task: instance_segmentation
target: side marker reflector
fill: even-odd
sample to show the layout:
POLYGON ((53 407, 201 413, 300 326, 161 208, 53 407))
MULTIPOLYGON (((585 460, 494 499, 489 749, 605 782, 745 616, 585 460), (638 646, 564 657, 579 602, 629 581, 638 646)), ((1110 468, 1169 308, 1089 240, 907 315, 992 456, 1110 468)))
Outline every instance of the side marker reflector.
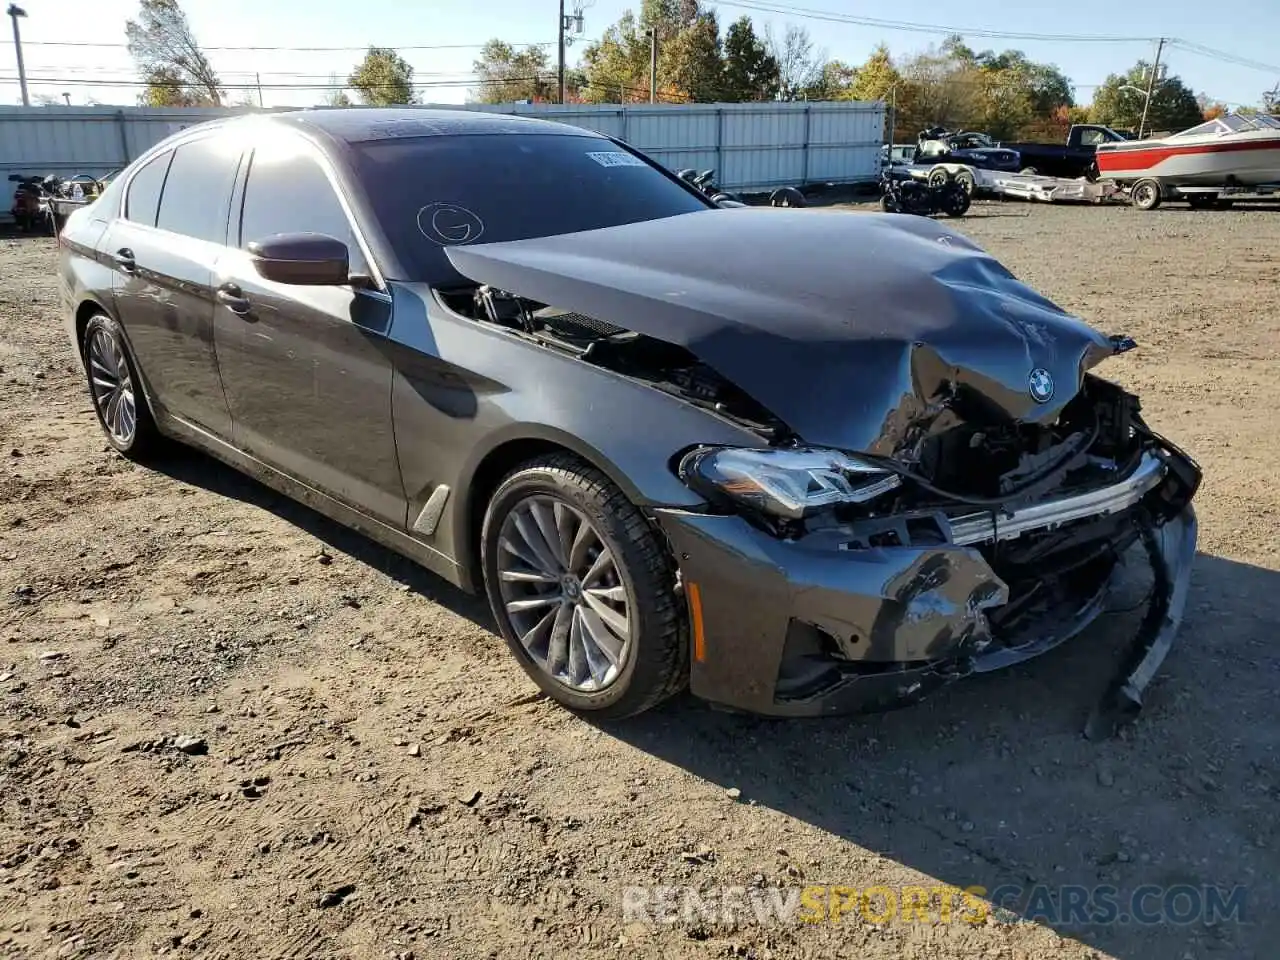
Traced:
POLYGON ((704 663, 706 655, 702 609, 699 585, 690 581, 686 586, 686 590, 690 611, 693 640, 693 652, 695 661, 704 663))

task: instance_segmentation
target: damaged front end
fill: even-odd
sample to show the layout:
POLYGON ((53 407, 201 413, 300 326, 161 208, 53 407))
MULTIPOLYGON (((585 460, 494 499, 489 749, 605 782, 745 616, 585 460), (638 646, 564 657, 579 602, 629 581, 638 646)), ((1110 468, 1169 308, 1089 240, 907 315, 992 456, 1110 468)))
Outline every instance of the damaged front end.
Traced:
POLYGON ((450 308, 676 397, 750 432, 753 445, 678 450, 670 466, 707 504, 697 511, 650 506, 680 568, 694 636, 691 690, 709 701, 766 715, 813 715, 905 705, 960 677, 1021 662, 1074 636, 1102 612, 1123 556, 1141 550, 1154 571, 1147 613, 1126 655, 1125 666, 1091 718, 1089 731, 1100 735, 1137 710, 1180 622, 1197 535, 1191 500, 1201 479, 1198 465, 1142 422, 1137 398, 1088 371, 1135 345, 1126 337, 1107 337, 1030 289, 969 240, 926 219, 748 210, 702 213, 563 236, 449 249, 451 263, 480 286, 443 296, 450 308))
POLYGON ((1134 396, 1091 374, 1052 424, 957 422, 919 439, 909 459, 859 456, 790 487, 765 471, 716 478, 704 468, 705 450, 685 456, 680 470, 690 484, 706 492, 717 512, 658 511, 698 611, 692 690, 706 699, 760 713, 797 716, 880 709, 912 703, 947 683, 971 674, 999 669, 1041 654, 1080 632, 1101 613, 1125 553, 1140 549, 1153 569, 1146 614, 1127 652, 1123 668, 1090 717, 1087 733, 1102 737, 1138 712, 1143 691, 1166 655, 1180 621, 1196 542, 1196 523, 1190 502, 1200 481, 1200 469, 1184 453, 1147 429, 1134 396), (842 491, 808 512, 789 502, 742 508, 755 485, 812 493, 837 484, 842 491))

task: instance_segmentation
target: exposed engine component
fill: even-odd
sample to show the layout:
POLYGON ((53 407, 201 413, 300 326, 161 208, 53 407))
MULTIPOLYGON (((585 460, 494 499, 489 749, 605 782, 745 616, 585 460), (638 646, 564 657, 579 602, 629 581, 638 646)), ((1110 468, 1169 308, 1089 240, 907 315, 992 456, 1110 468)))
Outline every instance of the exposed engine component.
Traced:
POLYGON ((442 294, 447 305, 464 315, 516 330, 540 343, 558 349, 703 406, 777 441, 788 433, 782 423, 749 396, 681 346, 666 343, 586 315, 531 301, 486 284, 470 290, 442 294))

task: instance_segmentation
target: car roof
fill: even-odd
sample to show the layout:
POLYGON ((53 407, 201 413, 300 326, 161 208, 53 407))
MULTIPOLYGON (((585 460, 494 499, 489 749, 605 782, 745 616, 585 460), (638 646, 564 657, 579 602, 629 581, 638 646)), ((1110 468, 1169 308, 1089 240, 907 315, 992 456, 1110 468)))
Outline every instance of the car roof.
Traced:
POLYGON ((526 134, 600 136, 592 131, 564 124, 526 117, 488 113, 463 109, 404 108, 341 108, 337 109, 318 109, 272 114, 271 119, 321 132, 336 140, 355 143, 397 138, 462 135, 526 134))

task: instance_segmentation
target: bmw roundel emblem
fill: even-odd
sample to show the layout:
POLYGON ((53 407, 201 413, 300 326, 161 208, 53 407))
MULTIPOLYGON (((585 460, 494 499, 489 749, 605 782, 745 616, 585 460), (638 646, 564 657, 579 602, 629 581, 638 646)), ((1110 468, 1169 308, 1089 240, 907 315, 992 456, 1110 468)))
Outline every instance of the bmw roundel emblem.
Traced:
POLYGON ((1055 387, 1053 377, 1046 369, 1038 367, 1031 371, 1028 377, 1029 394, 1038 403, 1047 403, 1053 396, 1055 387))

